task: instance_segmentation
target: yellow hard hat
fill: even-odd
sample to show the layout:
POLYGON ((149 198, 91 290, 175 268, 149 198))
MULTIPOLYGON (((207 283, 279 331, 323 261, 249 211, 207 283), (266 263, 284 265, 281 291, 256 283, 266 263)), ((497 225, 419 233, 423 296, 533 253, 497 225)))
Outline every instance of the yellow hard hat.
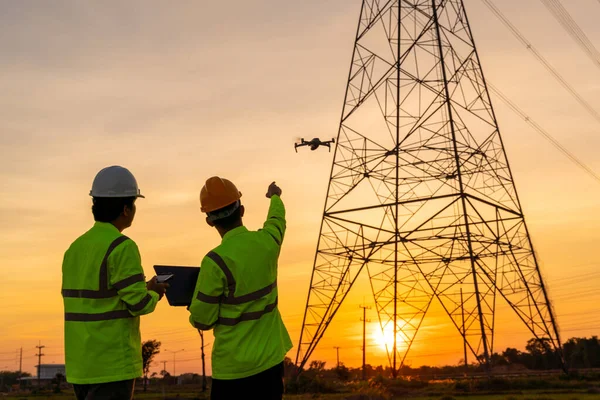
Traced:
POLYGON ((209 213, 223 208, 236 202, 241 198, 242 194, 232 182, 226 179, 214 176, 207 180, 200 193, 201 211, 205 213, 209 213))

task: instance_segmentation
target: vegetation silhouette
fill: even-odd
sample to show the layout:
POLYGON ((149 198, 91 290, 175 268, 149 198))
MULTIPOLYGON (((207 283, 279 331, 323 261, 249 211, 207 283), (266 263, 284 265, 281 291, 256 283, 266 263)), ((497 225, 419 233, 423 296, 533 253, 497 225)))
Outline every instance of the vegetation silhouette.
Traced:
POLYGON ((143 380, 143 384, 144 392, 146 392, 147 388, 148 377, 149 371, 155 356, 160 353, 161 342, 154 340, 149 340, 142 343, 142 350, 143 372, 144 375, 143 380))

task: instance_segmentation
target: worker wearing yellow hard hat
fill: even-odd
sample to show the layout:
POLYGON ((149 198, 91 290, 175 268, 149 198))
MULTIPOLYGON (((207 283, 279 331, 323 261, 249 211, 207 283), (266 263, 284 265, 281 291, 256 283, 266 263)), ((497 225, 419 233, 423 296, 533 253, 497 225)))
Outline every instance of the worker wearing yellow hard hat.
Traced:
POLYGON ((66 371, 67 380, 73 384, 77 399, 132 399, 135 379, 142 376, 142 355, 139 316, 153 312, 168 285, 157 283, 155 279, 145 282, 139 251, 135 242, 120 232, 132 225, 136 212, 135 199, 142 197, 135 178, 128 169, 118 166, 103 168, 95 177, 90 194, 93 199, 92 211, 95 222, 94 226, 73 242, 65 254, 62 267, 62 295, 64 300, 65 322, 64 328, 66 371))
POLYGON ((268 188, 266 196, 270 199, 270 206, 266 221, 259 231, 249 231, 243 224, 245 209, 241 202, 242 194, 231 181, 217 177, 210 177, 200 192, 201 211, 207 213, 206 222, 216 229, 222 238, 221 244, 208 253, 203 259, 192 302, 189 308, 191 325, 200 330, 214 329, 215 340, 212 355, 213 380, 211 394, 212 400, 244 398, 283 399, 283 361, 292 344, 278 309, 278 294, 277 283, 278 259, 286 228, 285 210, 281 197, 282 190, 273 182, 268 188))

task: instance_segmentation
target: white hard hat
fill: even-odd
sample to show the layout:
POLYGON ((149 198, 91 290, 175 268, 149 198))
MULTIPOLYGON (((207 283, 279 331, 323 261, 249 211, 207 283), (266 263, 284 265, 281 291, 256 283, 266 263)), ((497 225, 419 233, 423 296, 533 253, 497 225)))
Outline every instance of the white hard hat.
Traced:
POLYGON ((95 197, 113 197, 117 198, 124 197, 138 197, 145 198, 141 194, 134 176, 128 169, 120 166, 111 166, 103 169, 97 174, 93 182, 90 196, 95 197))

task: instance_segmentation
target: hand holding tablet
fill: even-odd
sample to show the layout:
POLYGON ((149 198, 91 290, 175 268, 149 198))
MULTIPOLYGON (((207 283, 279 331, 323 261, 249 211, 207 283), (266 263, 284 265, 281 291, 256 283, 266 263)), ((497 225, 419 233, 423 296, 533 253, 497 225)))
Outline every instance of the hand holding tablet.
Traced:
POLYGON ((166 292, 166 295, 169 305, 174 306, 190 306, 198 278, 200 267, 173 266, 155 265, 154 269, 157 275, 157 283, 169 283, 169 288, 166 292))

